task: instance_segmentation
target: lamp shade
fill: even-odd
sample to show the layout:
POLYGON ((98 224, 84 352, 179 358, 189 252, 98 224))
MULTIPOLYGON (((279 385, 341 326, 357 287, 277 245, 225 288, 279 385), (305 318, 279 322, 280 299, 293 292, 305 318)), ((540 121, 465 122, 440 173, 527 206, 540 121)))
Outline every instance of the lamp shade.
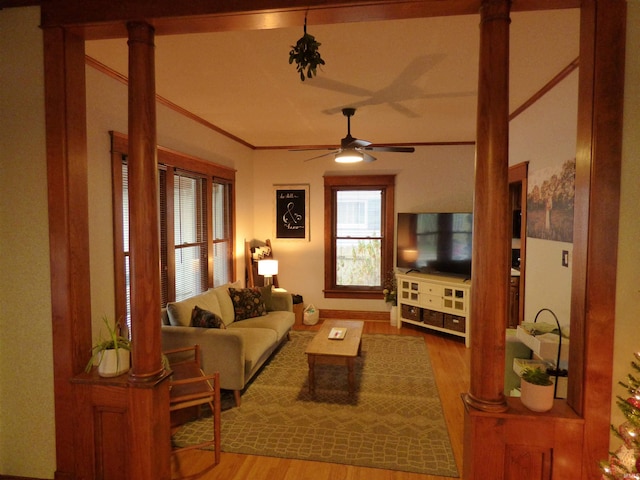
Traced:
POLYGON ((335 161, 338 163, 356 163, 364 160, 363 154, 359 152, 354 149, 346 149, 341 152, 335 155, 335 161))
POLYGON ((259 260, 258 263, 258 274, 266 277, 270 277, 278 274, 278 260, 259 260))

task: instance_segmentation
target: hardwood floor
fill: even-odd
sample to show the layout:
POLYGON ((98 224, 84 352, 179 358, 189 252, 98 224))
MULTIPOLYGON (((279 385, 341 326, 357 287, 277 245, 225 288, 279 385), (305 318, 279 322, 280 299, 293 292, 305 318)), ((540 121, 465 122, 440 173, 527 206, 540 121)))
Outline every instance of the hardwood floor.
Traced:
MULTIPOLYGON (((397 480, 445 480, 451 477, 444 477, 327 463, 235 454, 222 452, 220 464, 199 478, 206 480, 397 480)), ((389 322, 367 321, 363 333, 374 333, 412 335, 424 337, 430 356, 440 395, 454 454, 460 475, 462 471, 464 409, 460 395, 469 389, 469 369, 470 353, 462 341, 417 327, 405 326, 400 330, 390 326, 389 322)), ((172 458, 172 479, 192 475, 206 468, 213 460, 213 453, 194 450, 184 452, 172 458)), ((296 327, 296 330, 317 330, 319 325, 311 327, 305 326, 296 327)))

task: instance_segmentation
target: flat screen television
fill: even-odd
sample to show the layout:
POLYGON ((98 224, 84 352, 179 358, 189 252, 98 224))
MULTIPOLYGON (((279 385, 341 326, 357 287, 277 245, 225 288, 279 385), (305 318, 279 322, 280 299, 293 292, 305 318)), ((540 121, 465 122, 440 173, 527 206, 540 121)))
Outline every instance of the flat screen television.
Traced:
POLYGON ((398 213, 397 224, 397 267, 425 273, 448 274, 470 278, 471 274, 472 233, 473 219, 472 213, 398 213))

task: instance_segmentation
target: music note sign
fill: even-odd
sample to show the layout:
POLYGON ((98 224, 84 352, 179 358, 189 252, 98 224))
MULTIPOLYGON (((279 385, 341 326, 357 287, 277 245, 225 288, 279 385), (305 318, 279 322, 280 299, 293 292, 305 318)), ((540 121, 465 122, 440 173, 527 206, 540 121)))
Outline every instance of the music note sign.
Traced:
POLYGON ((275 187, 275 202, 276 238, 291 239, 308 239, 308 222, 307 213, 309 185, 299 185, 283 186, 279 185, 275 187))

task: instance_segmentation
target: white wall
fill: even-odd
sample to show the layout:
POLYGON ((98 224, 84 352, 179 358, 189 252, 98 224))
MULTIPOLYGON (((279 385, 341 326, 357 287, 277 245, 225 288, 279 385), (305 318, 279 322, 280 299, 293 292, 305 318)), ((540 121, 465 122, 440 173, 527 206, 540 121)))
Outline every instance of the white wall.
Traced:
POLYGON ((313 303, 318 308, 345 310, 383 311, 388 309, 382 298, 378 300, 326 299, 323 294, 324 278, 324 176, 352 174, 396 174, 395 205, 396 212, 447 211, 471 211, 473 199, 474 146, 440 146, 436 147, 419 147, 414 154, 394 153, 376 153, 377 161, 352 165, 336 164, 331 156, 304 162, 316 152, 262 151, 256 152, 253 186, 255 202, 253 206, 254 220, 253 231, 256 239, 263 240, 270 237, 275 257, 280 261, 278 279, 281 287, 303 296, 305 304, 313 303), (310 241, 276 239, 274 232, 274 184, 310 184, 310 241))
POLYGON ((55 468, 55 444, 49 244, 44 111, 44 89, 42 33, 38 26, 40 19, 39 8, 0 9, 0 113, 0 163, 2 171, 0 178, 0 461, 0 474, 52 478, 55 468))
MULTIPOLYGON (((509 152, 511 165, 529 161, 529 177, 550 167, 558 167, 568 160, 574 159, 576 154, 578 70, 576 70, 530 108, 510 122, 510 145, 509 152)), ((533 321, 536 314, 541 308, 550 308, 557 316, 562 325, 569 325, 571 289, 571 271, 573 243, 546 240, 528 237, 526 247, 525 309, 524 321, 533 321), (569 267, 562 267, 562 250, 569 250, 569 267)), ((540 317, 540 321, 553 322, 553 318, 548 316, 546 318, 540 317)))

